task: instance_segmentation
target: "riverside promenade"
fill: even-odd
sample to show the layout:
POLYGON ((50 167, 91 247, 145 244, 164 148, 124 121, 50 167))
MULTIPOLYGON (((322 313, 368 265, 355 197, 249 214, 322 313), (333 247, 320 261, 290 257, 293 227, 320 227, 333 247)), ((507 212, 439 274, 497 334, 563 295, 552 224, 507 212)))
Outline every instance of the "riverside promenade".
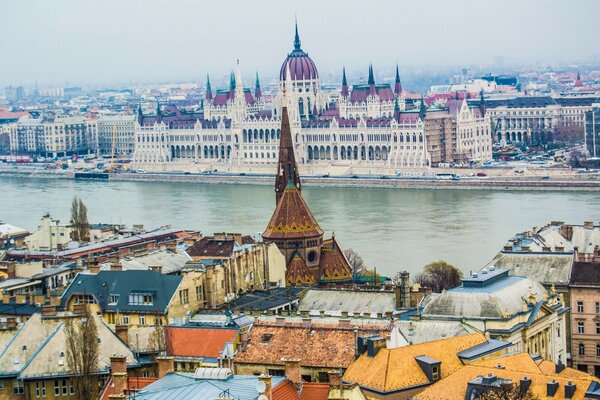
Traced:
MULTIPOLYGON (((477 190, 547 190, 600 191, 600 176, 596 174, 561 174, 563 175, 509 176, 462 177, 458 180, 429 178, 412 178, 396 176, 359 176, 347 177, 303 176, 303 184, 307 186, 338 187, 370 187, 404 189, 454 189, 477 190)), ((273 185, 274 175, 263 174, 259 175, 248 174, 204 173, 199 174, 185 173, 159 173, 155 172, 139 173, 121 173, 110 173, 110 180, 116 181, 161 182, 209 183, 228 184, 273 185)), ((52 179, 73 179, 73 173, 69 171, 9 166, 0 166, 0 175, 5 176, 45 178, 52 179)), ((457 170, 452 172, 465 172, 457 170)))

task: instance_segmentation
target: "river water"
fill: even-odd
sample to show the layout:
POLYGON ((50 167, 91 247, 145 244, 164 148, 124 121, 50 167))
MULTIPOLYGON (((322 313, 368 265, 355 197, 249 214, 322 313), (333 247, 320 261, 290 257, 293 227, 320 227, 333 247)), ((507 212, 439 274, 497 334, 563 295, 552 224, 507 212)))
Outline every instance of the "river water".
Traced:
MULTIPOLYGON (((370 267, 375 267, 383 274, 392 275, 401 270, 415 273, 429 262, 442 258, 466 271, 477 269, 488 263, 514 233, 555 220, 563 220, 570 223, 581 223, 585 220, 600 221, 600 192, 446 190, 362 188, 303 187, 303 195, 328 237, 333 230, 342 247, 355 249, 370 267)), ((148 228, 170 224, 174 227, 199 230, 206 234, 221 231, 255 234, 263 231, 275 207, 273 187, 267 186, 188 183, 131 182, 97 182, 55 179, 0 177, 0 220, 34 231, 44 211, 49 211, 54 218, 68 222, 72 197, 79 195, 87 206, 90 222, 141 224, 148 228)))

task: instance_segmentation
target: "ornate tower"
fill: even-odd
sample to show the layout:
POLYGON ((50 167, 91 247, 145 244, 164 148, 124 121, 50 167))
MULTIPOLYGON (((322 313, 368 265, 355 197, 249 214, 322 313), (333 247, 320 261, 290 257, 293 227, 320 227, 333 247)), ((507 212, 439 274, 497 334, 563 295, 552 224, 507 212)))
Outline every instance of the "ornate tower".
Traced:
POLYGON ((280 250, 285 256, 288 269, 288 282, 295 284, 313 284, 318 281, 321 273, 320 269, 321 247, 323 243, 323 232, 301 195, 301 185, 295 158, 287 109, 284 105, 282 112, 280 146, 278 168, 275 184, 276 202, 276 208, 262 236, 266 243, 276 243, 280 250))
POLYGON ((342 87, 341 91, 341 95, 343 98, 347 98, 349 96, 349 92, 348 87, 346 76, 345 67, 343 67, 342 87))

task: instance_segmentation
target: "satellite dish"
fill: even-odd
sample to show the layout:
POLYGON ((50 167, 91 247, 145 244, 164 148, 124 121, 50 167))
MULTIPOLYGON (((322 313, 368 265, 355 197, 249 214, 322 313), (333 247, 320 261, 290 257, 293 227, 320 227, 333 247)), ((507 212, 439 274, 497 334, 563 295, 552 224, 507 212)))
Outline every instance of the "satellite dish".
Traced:
MULTIPOLYGON (((258 381, 256 385, 256 389, 258 393, 264 393, 266 386, 265 382, 261 381, 258 381)), ((260 398, 259 396, 259 400, 264 400, 260 398)), ((266 400, 266 397, 265 398, 266 400)))
POLYGON ((257 400, 268 400, 268 397, 264 395, 260 395, 257 400))

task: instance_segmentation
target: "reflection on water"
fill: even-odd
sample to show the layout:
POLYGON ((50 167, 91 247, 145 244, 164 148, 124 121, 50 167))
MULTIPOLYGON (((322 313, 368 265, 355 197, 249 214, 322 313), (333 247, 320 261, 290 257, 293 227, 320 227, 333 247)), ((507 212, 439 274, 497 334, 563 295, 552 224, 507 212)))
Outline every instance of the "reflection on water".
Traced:
MULTIPOLYGON (((460 267, 466 272, 480 267, 491 259, 511 235, 519 231, 555 220, 580 223, 586 220, 600 221, 600 194, 596 192, 551 192, 452 190, 405 190, 374 188, 327 188, 303 187, 303 194, 323 229, 329 234, 333 231, 343 247, 351 247, 360 253, 367 264, 390 276, 403 268, 413 273, 430 261, 444 259, 460 267)), ((92 182, 0 177, 0 219, 23 228, 35 229, 43 211, 50 211, 54 218, 68 220, 71 199, 75 195, 80 196, 88 206, 90 221, 128 224, 143 223, 147 228, 170 224, 175 227, 200 230, 206 234, 217 231, 233 231, 251 234, 263 231, 275 207, 273 188, 265 186, 186 183, 122 182, 92 182)))

